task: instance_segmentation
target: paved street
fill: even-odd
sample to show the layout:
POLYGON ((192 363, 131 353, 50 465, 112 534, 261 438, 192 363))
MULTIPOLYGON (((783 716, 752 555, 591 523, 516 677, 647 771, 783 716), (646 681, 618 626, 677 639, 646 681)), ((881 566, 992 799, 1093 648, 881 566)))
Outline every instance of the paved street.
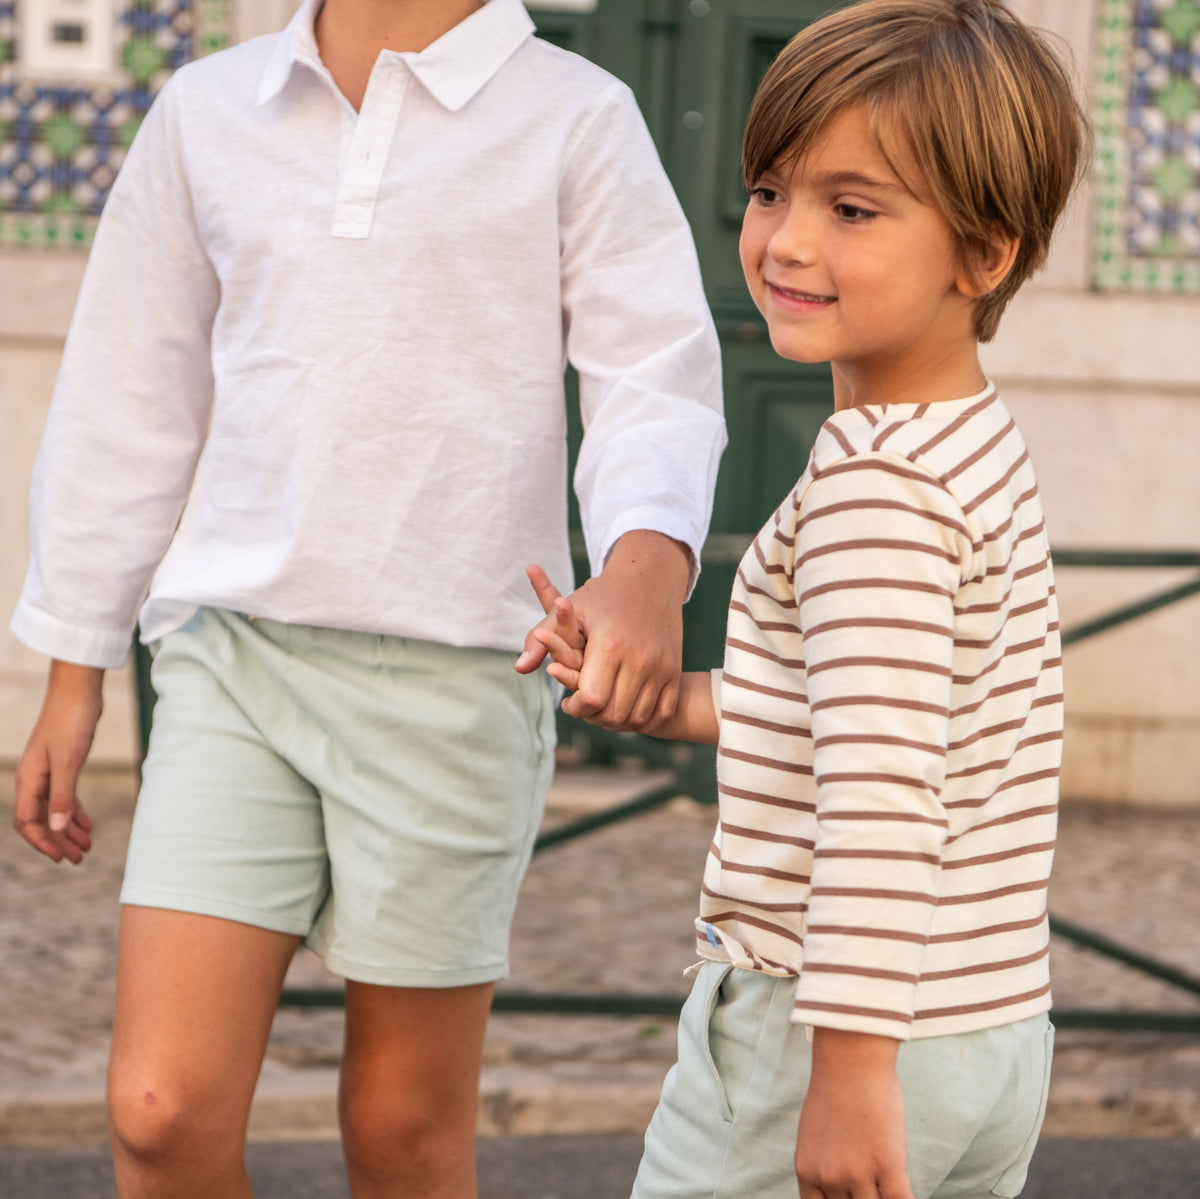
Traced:
MULTIPOLYGON (((133 798, 129 776, 91 777, 84 792, 97 825, 96 849, 78 871, 41 861, 12 835, 0 839, 0 1199, 105 1199, 113 1194, 104 1145, 103 1074, 111 1027, 116 901, 133 798)), ((489 1024, 479 1117, 482 1199, 626 1199, 640 1140, 674 1051, 674 1020, 664 1018, 501 1014, 489 1024)), ((679 798, 663 808, 538 855, 531 867, 514 926, 510 990, 684 994, 682 968, 692 961, 691 925, 701 864, 712 834, 713 810, 679 798)), ((1058 1037, 1046 1132, 1027 1199, 1200 1199, 1200 1035, 1063 1030, 1058 1037)), ((1200 970, 1200 813, 1145 813, 1076 807, 1065 810, 1051 896, 1055 913, 1195 974, 1200 970)), ((284 1008, 278 1012, 252 1120, 252 1166, 264 1199, 346 1199, 336 1148, 335 1080, 342 1035, 342 1011, 284 1008)), ((1055 938, 1052 963, 1057 1006, 1200 1011, 1200 1000, 1055 938)), ((554 786, 547 826, 632 797, 662 780, 631 770, 564 770, 554 786)), ((336 985, 313 956, 301 953, 290 972, 293 985, 336 985)), ((5 807, 12 776, 0 776, 0 807, 5 807)))
MULTIPOLYGON (((1200 1192, 1200 1140, 1092 1140, 1054 1139, 1043 1141, 1022 1199, 1196 1199, 1200 1192)), ((626 1199, 640 1150, 639 1137, 511 1137, 480 1142, 480 1199, 626 1199)), ((102 1151, 58 1151, 0 1148, 0 1195, 7 1199, 112 1199, 112 1173, 102 1151)), ((251 1147, 250 1165, 258 1199, 349 1199, 335 1143, 259 1143, 251 1147)))

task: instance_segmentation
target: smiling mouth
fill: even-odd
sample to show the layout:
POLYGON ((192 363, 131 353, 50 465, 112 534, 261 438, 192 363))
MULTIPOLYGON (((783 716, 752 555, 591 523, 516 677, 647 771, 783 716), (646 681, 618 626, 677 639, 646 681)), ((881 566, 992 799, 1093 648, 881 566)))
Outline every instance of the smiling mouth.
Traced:
POLYGON ((789 301, 810 304, 832 304, 837 297, 832 296, 815 294, 783 287, 768 281, 769 290, 777 295, 789 301))

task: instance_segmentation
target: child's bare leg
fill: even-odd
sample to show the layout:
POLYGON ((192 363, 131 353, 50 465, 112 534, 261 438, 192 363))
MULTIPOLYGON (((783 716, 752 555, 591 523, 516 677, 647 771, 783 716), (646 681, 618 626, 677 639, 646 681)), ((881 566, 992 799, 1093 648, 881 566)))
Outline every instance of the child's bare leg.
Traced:
POLYGON ((162 909, 128 906, 122 908, 119 938, 116 1012, 108 1085, 109 1118, 120 1199, 246 1199, 253 1194, 244 1167, 245 1134, 251 1100, 284 976, 299 939, 235 922, 162 909))
POLYGON ((339 1102, 345 1160, 353 1199, 471 1199, 476 1193, 474 1140, 481 1055, 493 988, 491 984, 445 989, 395 988, 348 982, 346 993, 346 1037, 339 1102))

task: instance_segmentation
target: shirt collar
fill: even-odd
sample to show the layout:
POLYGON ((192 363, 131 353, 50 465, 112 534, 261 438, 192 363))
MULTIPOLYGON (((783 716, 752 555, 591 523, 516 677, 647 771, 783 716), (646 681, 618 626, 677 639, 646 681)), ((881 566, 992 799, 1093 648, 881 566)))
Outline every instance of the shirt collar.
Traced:
MULTIPOLYGON (((521 0, 486 0, 483 6, 418 54, 408 52, 401 55, 430 94, 449 111, 459 111, 497 72, 513 53, 533 34, 535 27, 521 0)), ((282 91, 296 63, 322 69, 314 31, 315 17, 322 0, 306 0, 276 41, 264 69, 257 97, 258 106, 266 103, 282 91)))
POLYGON ((323 0, 304 0, 292 19, 275 41, 263 72, 256 100, 258 106, 265 104, 281 92, 290 77, 293 66, 300 62, 316 68, 320 65, 320 58, 314 31, 315 16, 323 0))

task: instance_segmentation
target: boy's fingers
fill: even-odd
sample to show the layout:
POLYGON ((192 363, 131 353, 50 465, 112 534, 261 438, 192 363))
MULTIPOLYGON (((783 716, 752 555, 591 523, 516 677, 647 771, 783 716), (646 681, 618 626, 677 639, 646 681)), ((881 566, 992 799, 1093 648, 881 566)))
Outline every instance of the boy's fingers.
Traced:
MULTIPOLYGON (((572 708, 563 707, 569 714, 588 719, 597 718, 602 723, 612 723, 614 692, 619 682, 613 657, 601 655, 590 658, 585 657, 580 676, 580 685, 570 702, 572 708)), ((629 708, 625 708, 619 715, 618 725, 623 719, 629 708)))
POLYGON ((563 685, 569 691, 576 691, 579 684, 579 672, 558 663, 552 663, 547 668, 547 674, 563 685))
POLYGON ((573 605, 568 598, 560 596, 553 603, 553 615, 555 622, 555 629, 567 644, 579 649, 583 647, 586 641, 579 621, 573 605))
MULTIPOLYGON (((648 680, 633 697, 628 709, 628 713, 623 720, 623 725, 634 731, 639 731, 650 721, 656 708, 658 697, 658 692, 648 680)), ((613 713, 614 717, 622 710, 618 703, 613 713)))
POLYGON ((652 715, 643 727, 643 731, 651 732, 673 718, 678 705, 679 689, 679 682, 674 682, 663 687, 659 695, 652 715))
POLYGON ((880 1199, 914 1199, 912 1188, 906 1170, 899 1170, 880 1178, 879 1189, 880 1199))
POLYGON ((27 759, 23 761, 17 770, 13 825, 19 835, 33 847, 55 861, 61 860, 63 853, 55 838, 51 836, 45 823, 46 794, 49 786, 49 766, 38 756, 36 766, 30 766, 27 759))
POLYGON ((539 667, 546 657, 546 650, 537 639, 534 634, 537 629, 541 629, 543 625, 538 625, 526 635, 522 652, 518 657, 515 663, 515 669, 520 673, 530 673, 539 667))
POLYGON ((58 860, 65 859, 73 865, 79 865, 83 860, 85 851, 68 839, 64 838, 61 843, 62 858, 58 860))
POLYGON ((582 666, 583 654, 581 650, 567 643, 559 633, 543 627, 538 627, 533 634, 538 643, 546 649, 550 655, 559 665, 568 667, 576 671, 582 666))
POLYGON ((76 819, 69 825, 64 834, 64 846, 72 845, 85 852, 91 848, 90 821, 87 821, 87 828, 83 823, 87 818, 80 809, 76 814, 76 819))
POLYGON ((553 585, 543 568, 536 564, 529 564, 526 569, 526 574, 545 613, 549 614, 554 606, 555 600, 559 598, 561 594, 553 585))
POLYGON ((62 849, 41 824, 27 823, 19 828, 19 832, 28 844, 55 862, 61 861, 65 855, 62 849))
POLYGON ((526 636, 522 652, 516 660, 515 669, 520 673, 531 673, 543 663, 548 650, 536 634, 540 630, 556 631, 566 644, 583 644, 582 632, 573 605, 555 588, 542 568, 534 563, 526 567, 527 576, 546 615, 543 620, 526 636))
POLYGON ((21 837, 34 848, 57 862, 65 855, 56 837, 50 833, 40 813, 33 816, 24 815, 19 809, 14 818, 14 827, 21 837))

